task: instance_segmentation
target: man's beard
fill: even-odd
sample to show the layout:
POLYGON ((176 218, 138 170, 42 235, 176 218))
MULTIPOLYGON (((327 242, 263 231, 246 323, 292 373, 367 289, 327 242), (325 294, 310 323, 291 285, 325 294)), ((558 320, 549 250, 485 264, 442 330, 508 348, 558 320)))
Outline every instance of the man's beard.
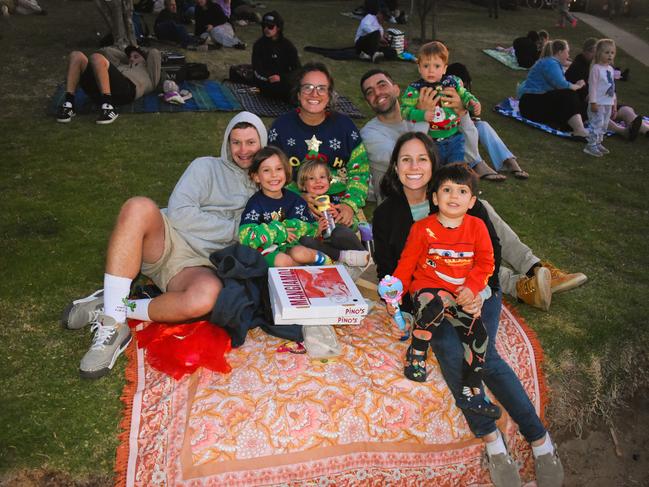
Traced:
POLYGON ((381 109, 381 108, 377 106, 374 108, 374 112, 378 115, 384 115, 390 113, 394 108, 396 104, 397 100, 396 98, 392 97, 390 102, 386 108, 385 109, 381 109))

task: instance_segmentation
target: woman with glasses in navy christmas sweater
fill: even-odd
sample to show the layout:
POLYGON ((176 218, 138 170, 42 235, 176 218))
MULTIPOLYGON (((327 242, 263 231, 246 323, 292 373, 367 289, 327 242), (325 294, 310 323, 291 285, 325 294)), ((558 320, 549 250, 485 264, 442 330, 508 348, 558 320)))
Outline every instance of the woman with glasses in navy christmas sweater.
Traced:
MULTIPOLYGON (((341 203, 336 205, 339 212, 335 220, 347 226, 351 226, 355 212, 364 207, 367 195, 369 179, 369 161, 359 132, 352 120, 348 117, 331 109, 334 82, 326 66, 320 63, 309 63, 304 65, 298 74, 293 91, 293 96, 298 108, 279 117, 273 123, 269 132, 269 144, 279 147, 286 153, 293 168, 293 181, 288 187, 299 193, 295 180, 299 167, 306 160, 315 158, 326 161, 331 171, 332 179, 327 195, 339 195, 341 203)), ((317 216, 321 214, 317 209, 312 196, 302 194, 313 213, 317 216)))

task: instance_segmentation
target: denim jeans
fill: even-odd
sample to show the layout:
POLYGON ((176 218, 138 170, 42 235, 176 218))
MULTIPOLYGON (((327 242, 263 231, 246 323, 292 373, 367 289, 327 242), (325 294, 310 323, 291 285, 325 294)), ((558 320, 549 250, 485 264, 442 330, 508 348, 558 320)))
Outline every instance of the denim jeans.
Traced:
MULTIPOLYGON (((546 430, 515 373, 496 351, 495 338, 498 330, 500 313, 502 302, 502 292, 498 289, 483 305, 482 318, 487 330, 489 341, 483 373, 483 380, 494 396, 517 424, 522 435, 530 442, 540 439, 546 434, 546 430)), ((463 349, 455 331, 449 321, 445 320, 435 331, 431 344, 446 382, 455 398, 459 397, 461 386, 463 349)), ((493 419, 462 410, 469 426, 474 435, 479 438, 495 431, 497 427, 493 419)))
POLYGON ((455 162, 463 162, 465 158, 464 155, 464 146, 465 142, 464 135, 458 131, 456 134, 442 140, 433 139, 435 142, 438 150, 440 166, 455 162))
POLYGON ((477 121, 475 124, 477 128, 479 136, 479 142, 486 147, 493 165, 496 170, 499 171, 503 168, 503 163, 506 159, 515 157, 504 143, 495 130, 491 127, 489 123, 484 121, 477 121))

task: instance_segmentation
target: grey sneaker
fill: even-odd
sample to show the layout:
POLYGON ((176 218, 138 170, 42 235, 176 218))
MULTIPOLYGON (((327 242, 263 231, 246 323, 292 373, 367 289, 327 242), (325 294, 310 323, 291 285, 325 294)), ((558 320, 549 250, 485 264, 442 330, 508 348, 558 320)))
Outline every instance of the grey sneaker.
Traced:
POLYGON ((103 294, 103 289, 99 289, 90 295, 86 297, 75 300, 68 304, 64 310, 61 317, 61 324, 64 328, 71 329, 80 329, 91 323, 96 322, 99 317, 103 312, 104 301, 103 294))
POLYGON ((592 146, 588 145, 584 147, 583 152, 589 155, 596 157, 602 157, 603 155, 596 146, 592 146))
POLYGON ((101 315, 98 321, 92 325, 91 331, 95 333, 91 347, 81 360, 79 369, 81 378, 95 379, 99 378, 107 374, 114 365, 118 357, 126 348, 129 344, 132 338, 129 328, 125 323, 118 323, 111 317, 105 315, 101 315))
POLYGON ((511 457, 508 453, 497 454, 490 456, 485 453, 486 461, 492 482, 495 487, 521 487, 521 477, 520 479, 518 464, 511 457))
POLYGON ((554 452, 539 456, 535 461, 536 482, 538 487, 560 487, 563 485, 564 477, 564 470, 561 462, 558 456, 556 445, 554 445, 555 450, 554 452))
POLYGON ((597 148, 601 153, 605 155, 610 153, 610 151, 602 145, 598 143, 597 148))

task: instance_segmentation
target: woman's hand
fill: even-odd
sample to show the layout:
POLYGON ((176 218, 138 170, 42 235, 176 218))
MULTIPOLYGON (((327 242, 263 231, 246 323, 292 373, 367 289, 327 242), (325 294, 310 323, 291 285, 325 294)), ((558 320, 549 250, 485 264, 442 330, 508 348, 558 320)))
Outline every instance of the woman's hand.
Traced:
POLYGON ((460 292, 458 294, 456 299, 456 303, 461 306, 466 313, 472 315, 477 318, 479 316, 480 316, 483 303, 482 297, 479 293, 475 295, 467 288, 460 288, 460 292), (463 298, 461 300, 461 295, 465 293, 463 298), (469 294, 472 297, 468 298, 469 294))
POLYGON ((582 80, 579 80, 575 83, 570 85, 570 89, 574 91, 576 91, 580 89, 585 86, 585 82, 582 78, 582 80))
POLYGON ((280 82, 280 75, 276 74, 275 74, 268 77, 268 81, 271 83, 275 83, 280 82))
POLYGON ((351 226, 353 222, 354 210, 349 206, 345 204, 340 204, 332 206, 338 210, 338 214, 334 217, 334 221, 343 225, 347 226, 351 226))

